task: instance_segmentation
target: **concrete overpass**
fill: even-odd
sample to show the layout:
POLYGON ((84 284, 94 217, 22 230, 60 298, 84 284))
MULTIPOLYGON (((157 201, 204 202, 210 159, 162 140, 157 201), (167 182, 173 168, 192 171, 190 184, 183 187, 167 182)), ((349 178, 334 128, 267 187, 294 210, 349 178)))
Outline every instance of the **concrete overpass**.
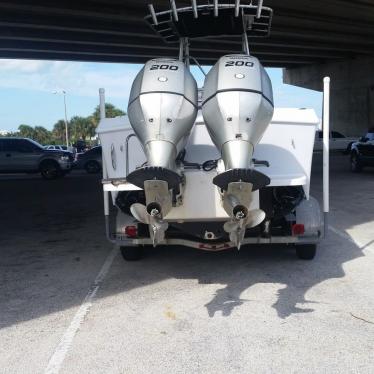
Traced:
MULTIPOLYGON (((348 134, 357 135, 374 123, 374 0, 265 0, 264 5, 274 9, 271 35, 267 38, 250 38, 251 53, 260 58, 264 65, 285 68, 284 82, 313 89, 321 89, 320 80, 325 73, 332 77, 332 125, 348 134)), ((81 0, 77 1, 59 0, 0 0, 0 58, 44 59, 141 63, 152 57, 176 55, 177 46, 163 43, 142 18, 148 13, 147 4, 152 0, 81 0)), ((193 41, 190 53, 204 64, 212 64, 222 54, 240 51, 241 41, 234 38, 193 41)), ((169 8, 169 0, 153 0, 156 11, 169 8)), ((177 6, 190 5, 190 1, 176 0, 177 6)), ((198 4, 202 4, 208 0, 197 0, 198 4)))

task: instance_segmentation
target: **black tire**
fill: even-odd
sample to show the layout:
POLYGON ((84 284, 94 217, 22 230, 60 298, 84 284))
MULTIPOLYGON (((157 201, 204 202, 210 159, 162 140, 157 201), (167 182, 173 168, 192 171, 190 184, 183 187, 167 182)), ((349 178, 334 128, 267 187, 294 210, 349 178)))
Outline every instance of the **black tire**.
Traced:
POLYGON ((362 165, 359 158, 358 154, 355 152, 354 151, 351 155, 350 159, 351 171, 355 173, 361 172, 362 170, 362 165))
POLYGON ((311 260, 315 257, 317 248, 316 244, 304 244, 302 245, 296 245, 296 253, 299 259, 306 260, 311 260))
POLYGON ((99 163, 98 162, 94 160, 90 160, 85 164, 84 168, 88 174, 96 174, 100 172, 101 171, 101 167, 99 163))
POLYGON ((61 171, 59 166, 57 162, 53 160, 46 160, 41 163, 40 168, 40 172, 42 177, 47 180, 51 180, 59 178, 61 175, 61 171))
POLYGON ((122 256, 123 256, 124 260, 129 261, 139 261, 143 256, 143 249, 141 246, 137 246, 129 247, 121 246, 120 248, 122 256))

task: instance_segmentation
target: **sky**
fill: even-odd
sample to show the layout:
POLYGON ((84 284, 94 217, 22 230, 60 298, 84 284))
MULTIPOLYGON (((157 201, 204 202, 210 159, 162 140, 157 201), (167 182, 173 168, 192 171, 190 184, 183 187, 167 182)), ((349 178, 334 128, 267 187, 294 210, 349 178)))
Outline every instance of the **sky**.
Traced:
MULTIPOLYGON (((106 101, 126 111, 131 84, 137 73, 141 69, 141 65, 131 64, 51 61, 0 59, 0 130, 16 131, 20 124, 27 124, 33 126, 42 126, 51 130, 56 122, 64 117, 63 97, 61 91, 66 91, 67 109, 68 118, 75 115, 86 116, 90 115, 98 103, 98 90, 101 86, 106 90, 106 101)), ((282 83, 282 69, 271 68, 267 69, 273 85, 275 107, 299 107, 316 109, 317 116, 321 117, 321 106, 322 94, 318 92, 284 84, 282 83)), ((204 79, 203 74, 194 66, 192 70, 200 88, 204 79)), ((204 67, 207 72, 209 67, 204 67)))

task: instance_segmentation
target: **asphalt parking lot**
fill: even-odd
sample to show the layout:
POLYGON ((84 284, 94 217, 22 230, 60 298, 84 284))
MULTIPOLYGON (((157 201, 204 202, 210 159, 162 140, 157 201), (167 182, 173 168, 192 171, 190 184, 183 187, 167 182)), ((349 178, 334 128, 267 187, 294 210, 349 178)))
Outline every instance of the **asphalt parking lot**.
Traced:
MULTIPOLYGON (((374 168, 355 175, 349 171, 347 157, 332 156, 331 175, 331 214, 329 236, 320 246, 315 261, 299 261, 292 250, 282 247, 256 247, 217 253, 207 253, 185 248, 159 248, 148 250, 142 262, 126 263, 105 239, 100 181, 98 177, 75 172, 61 180, 45 181, 36 176, 0 177, 0 373, 322 373, 373 373, 374 363, 374 168)), ((321 167, 316 164, 313 169, 312 194, 320 198, 322 188, 321 167)))

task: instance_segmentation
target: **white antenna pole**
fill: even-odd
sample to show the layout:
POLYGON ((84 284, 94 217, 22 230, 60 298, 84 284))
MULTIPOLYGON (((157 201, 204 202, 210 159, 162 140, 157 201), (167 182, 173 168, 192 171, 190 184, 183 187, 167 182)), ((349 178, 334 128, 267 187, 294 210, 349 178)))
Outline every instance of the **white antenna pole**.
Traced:
POLYGON ((99 90, 100 106, 100 118, 101 120, 105 118, 106 117, 105 108, 105 90, 104 88, 100 88, 99 90))
MULTIPOLYGON (((105 186, 103 183, 103 193, 104 209, 104 213, 106 225, 107 235, 109 235, 109 192, 105 190, 105 186)), ((103 88, 99 88, 99 100, 100 116, 100 120, 106 119, 105 118, 105 89, 103 88)), ((104 154, 104 150, 103 148, 102 155, 102 170, 103 180, 107 179, 108 176, 107 171, 104 154)))
POLYGON ((325 77, 323 80, 323 201, 324 223, 324 236, 327 237, 328 227, 329 200, 329 137, 330 131, 329 127, 330 101, 330 77, 325 77))

